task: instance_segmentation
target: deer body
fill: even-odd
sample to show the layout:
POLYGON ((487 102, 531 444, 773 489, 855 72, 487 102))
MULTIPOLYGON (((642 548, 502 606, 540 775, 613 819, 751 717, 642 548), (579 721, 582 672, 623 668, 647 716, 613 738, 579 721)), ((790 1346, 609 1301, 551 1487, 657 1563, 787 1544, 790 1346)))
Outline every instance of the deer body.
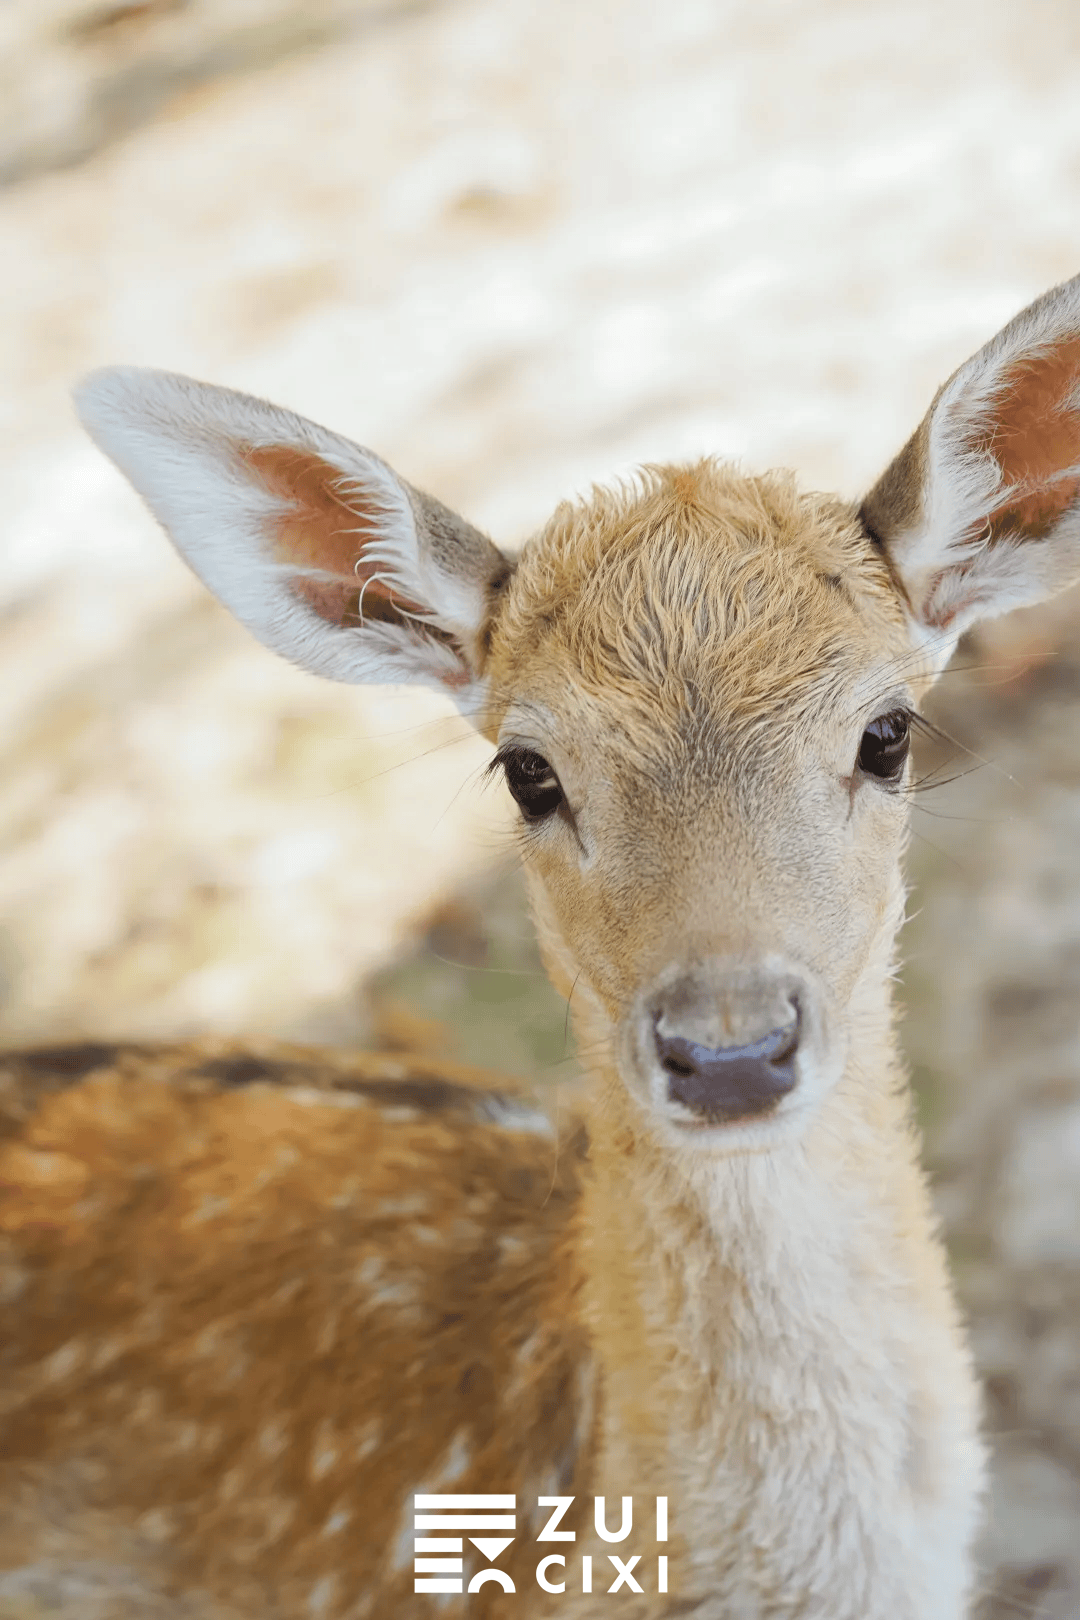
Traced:
POLYGON ((788 477, 745 478, 712 462, 645 473, 634 487, 561 508, 516 561, 357 446, 264 403, 159 373, 103 372, 81 394, 83 417, 205 580, 268 645, 335 679, 423 680, 448 692, 489 738, 521 816, 525 868, 546 965, 573 1005, 590 1084, 581 1123, 562 1141, 537 1111, 444 1064, 247 1045, 13 1054, 0 1072, 1 1493, 0 1602, 43 1592, 81 1615, 214 1619, 602 1615, 740 1620, 958 1620, 966 1611, 982 1469, 975 1386, 927 1196, 894 1038, 890 986, 902 907, 907 736, 915 708, 967 623, 1059 589, 1080 575, 1080 280, 1045 295, 949 379, 920 428, 861 506, 798 492, 788 477), (512 1493, 518 1517, 513 1546, 463 1541, 463 1593, 414 1591, 413 1497, 512 1493), (633 1538, 613 1543, 610 1526, 622 1497, 635 1501, 633 1538), (547 1538, 553 1502, 574 1540, 547 1538))

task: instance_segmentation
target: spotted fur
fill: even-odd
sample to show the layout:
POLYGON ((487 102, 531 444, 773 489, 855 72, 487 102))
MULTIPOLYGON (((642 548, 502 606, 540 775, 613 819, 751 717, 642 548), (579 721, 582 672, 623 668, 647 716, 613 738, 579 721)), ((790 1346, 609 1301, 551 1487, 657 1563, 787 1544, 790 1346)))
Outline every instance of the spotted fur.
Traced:
POLYGON ((572 1237, 584 1140, 557 1141, 525 1097, 482 1089, 477 1072, 409 1057, 351 1056, 267 1043, 200 1042, 180 1047, 64 1047, 8 1055, 0 1063, 0 1463, 0 1606, 22 1592, 87 1620, 163 1616, 431 1615, 430 1602, 412 1593, 411 1491, 483 1489, 493 1476, 526 1495, 573 1489, 590 1462, 590 1359, 582 1329, 564 1309, 580 1285, 572 1237))

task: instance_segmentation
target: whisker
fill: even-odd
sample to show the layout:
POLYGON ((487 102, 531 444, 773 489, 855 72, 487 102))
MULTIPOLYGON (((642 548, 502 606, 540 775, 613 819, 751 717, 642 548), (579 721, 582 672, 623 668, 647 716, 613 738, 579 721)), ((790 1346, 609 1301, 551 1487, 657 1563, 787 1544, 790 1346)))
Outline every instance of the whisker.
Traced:
POLYGON ((565 1056, 569 1038, 569 1027, 571 1004, 573 995, 581 975, 582 970, 580 968, 572 984, 570 994, 567 999, 563 1033, 564 1051, 565 1056))
POLYGON ((911 827, 911 836, 934 850, 937 855, 946 860, 958 871, 964 872, 963 864, 950 852, 938 845, 915 828, 911 827))
POLYGON ((411 755, 369 775, 348 781, 339 786, 320 793, 314 793, 306 796, 306 802, 316 803, 351 792, 366 786, 410 765, 414 764, 446 749, 474 739, 475 733, 471 732, 434 744, 429 748, 411 755))

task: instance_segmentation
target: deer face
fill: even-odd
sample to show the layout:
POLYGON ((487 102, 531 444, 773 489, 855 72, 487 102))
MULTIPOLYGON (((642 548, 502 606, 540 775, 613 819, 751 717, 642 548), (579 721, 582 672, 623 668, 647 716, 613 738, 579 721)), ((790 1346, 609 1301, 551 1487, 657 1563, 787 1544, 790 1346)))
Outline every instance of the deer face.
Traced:
POLYGON ((798 493, 786 478, 746 479, 709 462, 651 473, 635 491, 597 496, 588 507, 564 509, 525 549, 492 625, 484 727, 521 813, 523 858, 547 961, 557 984, 585 1013, 589 1039, 610 1051, 632 1095, 669 1139, 697 1147, 763 1146, 796 1128, 841 1073, 887 971, 902 908, 908 718, 926 681, 928 657, 912 643, 904 607, 880 553, 849 506, 798 493))
POLYGON ((78 396, 85 424, 140 491, 199 575, 266 644, 332 679, 424 682, 446 691, 489 737, 522 817, 523 853, 544 949, 556 983, 582 1007, 586 1037, 613 1066, 647 1122, 673 1144, 712 1152, 766 1147, 801 1127, 868 1041, 888 1040, 887 977, 902 906, 907 724, 923 692, 968 623, 1057 591, 1080 575, 1080 277, 1042 297, 954 374, 905 448, 858 509, 833 498, 798 495, 787 477, 743 478, 713 463, 644 474, 636 488, 561 509, 514 564, 483 536, 355 444, 260 401, 157 372, 113 371, 92 377, 78 396))

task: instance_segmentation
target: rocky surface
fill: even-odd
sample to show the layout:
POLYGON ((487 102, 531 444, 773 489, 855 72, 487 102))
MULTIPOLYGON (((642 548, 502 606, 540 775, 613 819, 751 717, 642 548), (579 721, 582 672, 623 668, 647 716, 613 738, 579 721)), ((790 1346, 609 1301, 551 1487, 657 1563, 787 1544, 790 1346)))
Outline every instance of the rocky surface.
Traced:
MULTIPOLYGON (((813 486, 860 490, 905 438, 944 375, 1029 297, 1079 268, 1080 106, 1074 88, 1080 12, 1068 2, 769 0, 747 3, 454 0, 422 5, 333 0, 201 0, 107 4, 46 0, 0 17, 0 275, 0 493, 0 1039, 253 1030, 286 1037, 440 1043, 404 1009, 419 1004, 465 1056, 547 1078, 567 1073, 564 1010, 542 983, 523 918, 500 795, 476 788, 485 750, 429 699, 333 689, 276 664, 206 602, 129 495, 72 426, 66 390, 84 369, 113 359, 164 365, 271 395, 363 440, 508 542, 524 537, 559 497, 644 460, 719 451, 755 465, 790 464, 813 486)), ((1080 746, 1076 600, 984 635, 944 680, 933 712, 959 742, 926 765, 990 764, 917 800, 905 1024, 943 1216, 986 1383, 997 1466, 983 1553, 985 1620, 1071 1620, 1080 1613, 1080 1049, 1080 746)))

